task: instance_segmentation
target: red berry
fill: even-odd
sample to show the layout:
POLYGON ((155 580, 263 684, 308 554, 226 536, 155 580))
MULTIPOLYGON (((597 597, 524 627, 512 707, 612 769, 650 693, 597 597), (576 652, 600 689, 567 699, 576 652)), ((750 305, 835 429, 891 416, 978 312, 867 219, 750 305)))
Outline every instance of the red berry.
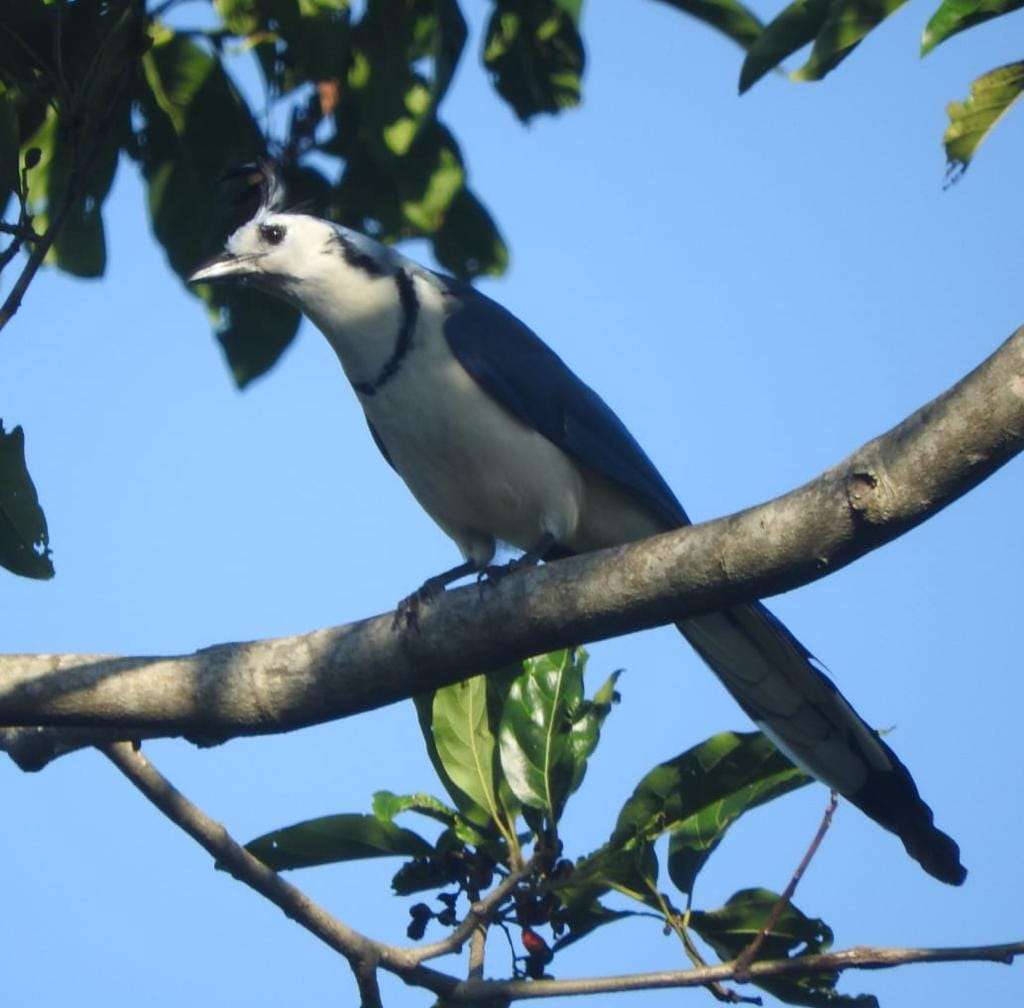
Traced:
POLYGON ((522 942, 524 947, 531 956, 550 958, 551 954, 550 950, 545 940, 538 934, 530 928, 522 928, 522 942))

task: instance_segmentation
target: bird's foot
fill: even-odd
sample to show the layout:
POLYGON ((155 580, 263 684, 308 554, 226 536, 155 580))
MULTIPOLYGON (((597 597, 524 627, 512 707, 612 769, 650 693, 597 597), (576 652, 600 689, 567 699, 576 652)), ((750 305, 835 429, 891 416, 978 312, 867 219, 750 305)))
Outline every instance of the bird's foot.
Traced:
POLYGON ((477 583, 484 586, 495 586, 510 575, 523 568, 533 566, 536 561, 524 556, 510 560, 504 564, 489 564, 482 568, 477 575, 477 583))
POLYGON ((401 628, 419 630, 419 614, 423 605, 431 603, 444 592, 447 583, 443 574, 428 579, 414 592, 400 601, 395 610, 391 628, 396 630, 401 628))

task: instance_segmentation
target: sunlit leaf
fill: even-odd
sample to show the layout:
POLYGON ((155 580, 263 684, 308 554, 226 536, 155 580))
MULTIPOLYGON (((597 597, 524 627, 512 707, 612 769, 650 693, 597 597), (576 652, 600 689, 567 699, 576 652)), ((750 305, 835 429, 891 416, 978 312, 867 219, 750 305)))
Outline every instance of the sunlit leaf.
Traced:
POLYGON ((659 876, 659 866, 653 843, 630 842, 623 846, 609 843, 576 862, 571 873, 550 883, 550 887, 568 910, 590 907, 595 900, 610 891, 615 891, 648 905, 658 907, 653 895, 659 876))
POLYGON ((980 145, 994 127, 1019 98, 1024 88, 1024 61, 1019 61, 992 70, 978 78, 972 83, 969 96, 965 102, 949 102, 947 109, 949 123, 943 138, 950 182, 957 180, 966 170, 980 145))
POLYGON ((389 791, 377 791, 372 798, 372 809, 375 816, 383 821, 390 822, 398 815, 406 811, 414 811, 449 826, 454 822, 457 811, 431 795, 422 793, 399 795, 389 791))
POLYGON ((758 17, 738 0, 660 0, 693 17, 725 35, 743 48, 748 49, 759 36, 762 30, 762 24, 758 17))
POLYGON ((1024 6, 1024 0, 945 0, 932 16, 924 30, 921 43, 921 56, 926 55, 936 46, 954 35, 982 22, 1016 10, 1024 6))
POLYGON ((845 59, 870 31, 903 5, 908 0, 832 0, 825 20, 818 33, 809 58, 803 66, 792 74, 792 79, 799 81, 809 81, 820 80, 845 59))
POLYGON ((561 4, 552 0, 497 0, 487 27, 483 58, 497 91, 510 105, 521 120, 526 121, 541 112, 553 113, 579 104, 584 63, 584 49, 577 25, 579 13, 579 4, 561 4))
POLYGON ((782 61, 815 38, 824 24, 829 11, 830 0, 794 0, 766 26, 758 38, 750 46, 740 72, 739 93, 744 93, 767 73, 780 65, 782 61))
POLYGON ((51 562, 47 526, 25 459, 23 430, 19 425, 6 433, 0 420, 0 565, 17 574, 36 579, 47 579, 54 576, 54 570, 51 562))
MULTIPOLYGON (((721 909, 709 912, 691 911, 689 924, 714 950, 723 961, 733 960, 760 932, 778 899, 777 894, 764 889, 748 889, 736 892, 721 909)), ((834 990, 840 971, 819 971, 812 974, 759 978, 753 982, 786 1003, 821 1008, 877 1008, 877 1000, 871 995, 843 995, 834 990)), ((756 959, 761 960, 820 954, 831 948, 833 937, 831 929, 820 919, 809 918, 789 903, 766 936, 756 959)))
POLYGON ((374 815, 338 814, 305 821, 261 836, 246 844, 246 849, 273 870, 293 869, 346 861, 391 856, 426 856, 433 851, 432 846, 416 833, 382 821, 374 815))

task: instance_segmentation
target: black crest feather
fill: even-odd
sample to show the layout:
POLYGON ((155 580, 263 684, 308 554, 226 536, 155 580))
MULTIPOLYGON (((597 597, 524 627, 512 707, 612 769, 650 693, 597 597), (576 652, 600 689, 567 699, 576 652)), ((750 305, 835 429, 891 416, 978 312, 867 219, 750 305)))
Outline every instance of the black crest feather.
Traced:
POLYGON ((246 204, 250 206, 257 196, 258 202, 253 215, 282 209, 285 201, 285 189, 282 177, 277 165, 272 159, 260 157, 257 161, 244 164, 226 172, 218 179, 219 184, 241 179, 244 184, 235 201, 237 205, 246 204))

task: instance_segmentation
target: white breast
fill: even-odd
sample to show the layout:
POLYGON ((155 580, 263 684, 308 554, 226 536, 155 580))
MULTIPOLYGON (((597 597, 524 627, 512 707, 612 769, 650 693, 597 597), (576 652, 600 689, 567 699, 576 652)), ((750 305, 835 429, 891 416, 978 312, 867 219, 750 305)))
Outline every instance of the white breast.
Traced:
POLYGON ((535 546, 546 531, 564 543, 571 539, 578 523, 584 482, 577 465, 546 438, 527 427, 482 391, 453 356, 443 335, 442 294, 418 276, 415 280, 421 307, 412 346, 396 375, 373 396, 360 396, 363 407, 394 465, 420 504, 457 544, 465 556, 481 564, 490 561, 497 539, 524 550, 535 546))

